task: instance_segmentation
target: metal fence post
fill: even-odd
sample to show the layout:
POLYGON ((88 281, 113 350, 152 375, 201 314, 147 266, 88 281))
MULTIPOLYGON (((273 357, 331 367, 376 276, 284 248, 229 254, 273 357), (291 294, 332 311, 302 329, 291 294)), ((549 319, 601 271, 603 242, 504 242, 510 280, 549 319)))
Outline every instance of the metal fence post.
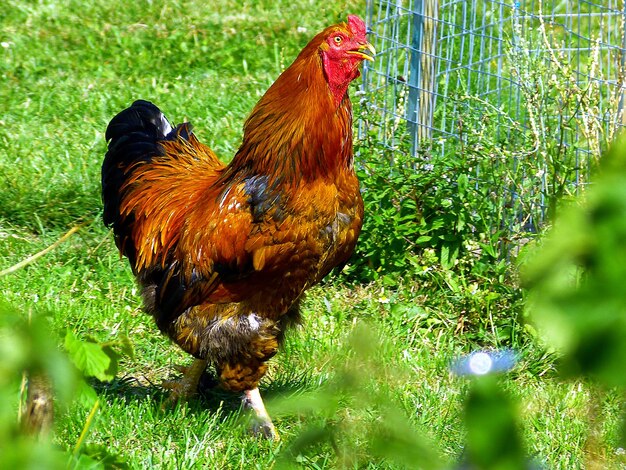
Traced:
POLYGON ((432 134, 432 123, 437 84, 435 74, 437 27, 439 0, 416 0, 415 5, 411 12, 412 37, 408 86, 409 90, 407 108, 407 119, 408 129, 411 139, 411 154, 415 155, 418 147, 428 142, 432 134))
POLYGON ((414 7, 411 12, 411 21, 412 33, 409 76, 408 85, 409 89, 406 115, 408 131, 411 141, 411 154, 415 155, 419 143, 418 134, 418 128, 419 124, 418 120, 420 104, 420 92, 419 88, 421 80, 421 63, 422 51, 421 51, 423 27, 423 1, 429 0, 416 0, 414 7))

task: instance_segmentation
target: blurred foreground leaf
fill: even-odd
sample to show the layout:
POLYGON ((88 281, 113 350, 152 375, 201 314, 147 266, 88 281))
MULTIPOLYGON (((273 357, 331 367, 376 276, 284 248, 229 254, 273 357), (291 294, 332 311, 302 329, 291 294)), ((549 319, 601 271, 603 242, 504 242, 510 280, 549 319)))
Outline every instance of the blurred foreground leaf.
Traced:
POLYGON ((48 319, 44 314, 28 315, 6 304, 0 303, 0 377, 0 468, 30 468, 53 469, 66 467, 69 455, 44 440, 36 440, 22 434, 18 414, 17 398, 23 376, 26 371, 31 376, 44 376, 50 379, 58 407, 63 408, 69 404, 77 387, 78 379, 74 368, 59 348, 55 336, 51 334, 48 319))
POLYGON ((467 437, 466 458, 470 468, 475 469, 510 470, 529 468, 518 427, 518 414, 516 405, 509 395, 505 393, 499 385, 497 377, 488 375, 474 379, 466 405, 465 414, 465 423, 467 430, 467 437))
POLYGON ((626 359, 626 289, 623 284, 626 277, 626 137, 616 142, 602 159, 599 171, 591 187, 565 210, 524 272, 526 283, 530 290, 528 309, 531 317, 539 327, 549 345, 555 347, 561 354, 560 371, 568 377, 589 376, 608 386, 626 386, 624 367, 626 359))
POLYGON ((60 339, 52 331, 46 315, 39 313, 30 315, 0 301, 0 399, 0 468, 66 469, 81 468, 127 468, 123 458, 112 453, 106 449, 88 445, 76 448, 73 454, 54 445, 46 438, 35 439, 22 433, 17 403, 22 379, 26 374, 30 379, 39 378, 51 384, 56 405, 64 411, 77 396, 83 405, 91 405, 96 398, 95 392, 78 372, 77 367, 87 375, 107 379, 116 368, 120 353, 114 351, 113 345, 127 353, 133 353, 128 340, 123 338, 118 342, 101 344, 78 340, 70 331, 66 336, 65 346, 71 357, 65 354, 60 346, 60 339))

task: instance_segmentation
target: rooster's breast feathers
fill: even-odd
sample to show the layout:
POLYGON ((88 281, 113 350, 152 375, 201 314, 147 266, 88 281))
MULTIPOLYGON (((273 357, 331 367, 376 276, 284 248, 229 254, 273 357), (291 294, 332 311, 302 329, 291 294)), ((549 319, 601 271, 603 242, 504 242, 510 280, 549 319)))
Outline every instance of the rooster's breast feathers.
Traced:
MULTIPOLYGON (((251 174, 220 184, 229 169, 198 158, 198 151, 179 156, 177 160, 189 158, 189 165, 205 166, 202 171, 169 174, 154 161, 143 169, 136 169, 129 183, 123 211, 145 221, 133 226, 132 238, 137 249, 136 271, 143 277, 143 282, 155 285, 154 306, 163 322, 169 322, 189 308, 203 302, 219 303, 249 301, 257 296, 259 305, 270 305, 278 311, 266 313, 278 315, 306 288, 319 280, 335 266, 346 261, 353 249, 361 225, 362 211, 356 178, 348 174, 337 180, 320 179, 310 182, 300 180, 292 184, 265 175, 251 174), (268 302, 273 290, 279 291, 281 298, 268 302), (142 184, 133 185, 132 179, 142 184)), ((175 146, 170 145, 168 154, 171 159, 175 146)), ((188 144, 179 144, 182 150, 188 144)))

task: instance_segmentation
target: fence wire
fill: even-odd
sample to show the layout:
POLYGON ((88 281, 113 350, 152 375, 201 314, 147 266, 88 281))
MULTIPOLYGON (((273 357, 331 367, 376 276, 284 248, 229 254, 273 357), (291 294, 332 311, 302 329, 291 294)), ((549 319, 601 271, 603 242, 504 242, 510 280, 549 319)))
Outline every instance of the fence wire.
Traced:
MULTIPOLYGON (((367 0, 367 21, 371 29, 370 37, 378 52, 375 62, 364 68, 364 89, 367 94, 367 118, 360 120, 359 135, 373 135, 387 150, 415 155, 442 155, 459 150, 459 142, 486 148, 495 143, 499 146, 499 164, 509 166, 513 180, 508 205, 516 206, 512 216, 532 228, 541 223, 552 198, 574 192, 587 181, 589 170, 606 144, 624 124, 625 0, 581 1, 559 0, 500 1, 490 0, 367 0)), ((474 170, 477 184, 481 184, 481 169, 479 164, 474 170)))

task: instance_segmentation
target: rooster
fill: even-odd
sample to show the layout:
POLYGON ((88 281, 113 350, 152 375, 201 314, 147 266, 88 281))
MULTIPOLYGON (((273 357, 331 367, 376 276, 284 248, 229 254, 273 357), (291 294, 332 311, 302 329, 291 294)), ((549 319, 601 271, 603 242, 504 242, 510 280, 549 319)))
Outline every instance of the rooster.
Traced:
POLYGON ((108 145, 102 168, 103 223, 113 228, 117 248, 126 256, 141 289, 145 310, 153 316, 159 329, 184 350, 196 358, 179 382, 168 384, 174 399, 184 399, 195 393, 201 375, 209 365, 214 366, 222 388, 242 394, 243 406, 253 411, 256 432, 273 439, 278 437, 257 388, 267 368, 266 362, 275 355, 286 328, 299 320, 299 304, 305 291, 348 260, 354 249, 362 226, 363 204, 353 165, 352 114, 347 86, 360 75, 359 66, 363 60, 372 60, 376 50, 367 42, 364 21, 351 14, 347 22, 331 26, 316 35, 259 100, 244 124, 242 143, 230 164, 224 165, 212 150, 197 140, 188 122, 173 127, 156 105, 140 99, 114 117, 105 132, 108 145))

